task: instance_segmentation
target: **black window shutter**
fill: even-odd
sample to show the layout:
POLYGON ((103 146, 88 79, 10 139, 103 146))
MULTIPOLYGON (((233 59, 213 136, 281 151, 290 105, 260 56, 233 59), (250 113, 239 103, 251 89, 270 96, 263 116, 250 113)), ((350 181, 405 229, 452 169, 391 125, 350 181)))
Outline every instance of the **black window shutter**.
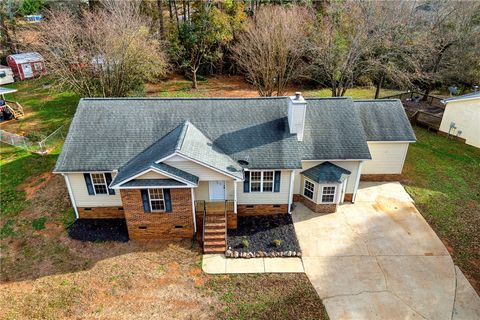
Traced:
POLYGON ((171 200, 170 189, 163 189, 164 197, 166 212, 172 212, 172 207, 171 200))
MULTIPOLYGON (((105 173, 105 178, 107 186, 107 187, 111 184, 112 178, 111 173, 105 173)), ((108 188, 108 193, 111 195, 115 195, 115 190, 113 189, 108 188)))
POLYGON ((89 173, 83 173, 87 189, 89 195, 95 195, 94 188, 93 190, 93 185, 91 179, 91 177, 89 173))
POLYGON ((274 180, 274 192, 280 192, 280 185, 281 175, 281 171, 275 171, 274 180))
POLYGON ((148 190, 146 189, 142 189, 141 192, 142 201, 144 210, 144 212, 148 213, 151 212, 149 198, 148 190))
POLYGON ((245 171, 244 174, 245 177, 244 182, 244 193, 249 193, 250 191, 250 173, 249 171, 245 171))

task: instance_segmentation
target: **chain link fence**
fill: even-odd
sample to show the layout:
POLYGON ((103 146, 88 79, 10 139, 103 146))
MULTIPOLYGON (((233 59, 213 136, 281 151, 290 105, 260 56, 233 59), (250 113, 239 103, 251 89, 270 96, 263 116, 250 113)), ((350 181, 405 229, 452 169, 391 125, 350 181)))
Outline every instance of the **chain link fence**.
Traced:
POLYGON ((30 152, 45 155, 49 153, 57 147, 62 144, 66 136, 68 129, 68 124, 65 124, 56 129, 56 130, 38 142, 38 139, 33 140, 27 137, 8 132, 4 130, 0 130, 0 141, 13 146, 18 147, 30 152))

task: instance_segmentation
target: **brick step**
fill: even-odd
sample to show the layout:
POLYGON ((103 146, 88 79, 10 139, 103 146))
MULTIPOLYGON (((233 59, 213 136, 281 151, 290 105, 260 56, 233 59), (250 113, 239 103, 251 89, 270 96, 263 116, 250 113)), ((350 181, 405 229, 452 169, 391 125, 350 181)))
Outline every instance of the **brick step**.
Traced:
POLYGON ((224 239, 222 240, 206 241, 205 239, 204 244, 204 248, 209 247, 214 247, 225 246, 226 244, 224 239))
POLYGON ((225 223, 217 222, 208 222, 206 223, 205 224, 205 228, 213 228, 211 227, 220 228, 225 228, 225 223))
POLYGON ((225 252, 226 250, 226 248, 224 247, 219 247, 217 248, 205 248, 204 251, 205 254, 221 254, 225 252))
POLYGON ((225 235, 223 234, 205 234, 204 241, 206 242, 210 240, 225 240, 225 235))
POLYGON ((225 231, 223 230, 219 231, 221 230, 205 230, 204 235, 207 236, 211 236, 209 235, 216 236, 220 236, 225 237, 225 231))
POLYGON ((226 221, 224 217, 217 217, 219 218, 215 217, 216 218, 212 217, 207 217, 205 221, 207 223, 211 223, 209 222, 216 223, 225 223, 225 221, 226 221))

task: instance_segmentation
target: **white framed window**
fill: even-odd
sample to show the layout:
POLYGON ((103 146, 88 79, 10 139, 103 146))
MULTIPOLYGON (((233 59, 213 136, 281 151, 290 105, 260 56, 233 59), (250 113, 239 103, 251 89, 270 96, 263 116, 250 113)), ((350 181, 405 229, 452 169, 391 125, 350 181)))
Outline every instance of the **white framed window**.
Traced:
POLYGON ((274 190, 274 171, 250 171, 250 192, 273 192, 274 190))
POLYGON ((149 195, 150 207, 152 212, 161 212, 165 211, 165 203, 164 198, 163 189, 148 189, 149 195))
POLYGON ((107 186, 105 177, 104 173, 91 173, 91 180, 92 182, 95 195, 100 194, 108 194, 108 186, 107 186))
POLYGON ((307 180, 304 180, 304 188, 303 195, 310 199, 313 199, 314 192, 315 188, 314 184, 307 180))
POLYGON ((321 199, 321 203, 333 203, 335 202, 336 186, 323 186, 322 189, 321 199))

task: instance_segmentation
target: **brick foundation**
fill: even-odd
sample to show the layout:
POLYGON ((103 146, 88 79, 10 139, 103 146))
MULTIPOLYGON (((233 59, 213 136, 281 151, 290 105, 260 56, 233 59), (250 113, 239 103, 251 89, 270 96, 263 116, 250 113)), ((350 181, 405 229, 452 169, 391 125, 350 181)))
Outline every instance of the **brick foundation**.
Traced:
POLYGON ((319 213, 332 213, 336 212, 336 204, 317 204, 314 202, 302 196, 301 198, 301 202, 311 210, 314 212, 319 213))
POLYGON ((130 239, 137 240, 171 239, 190 238, 194 235, 194 230, 192 212, 192 208, 191 189, 177 188, 179 189, 170 189, 172 208, 172 212, 168 213, 164 212, 158 213, 145 213, 143 208, 140 189, 124 189, 120 191, 123 204, 130 239))
POLYGON ((124 218, 124 211, 123 207, 80 207, 76 209, 78 209, 79 219, 105 219, 124 218))
POLYGON ((353 194, 351 193, 346 193, 344 197, 344 202, 352 202, 353 200, 353 194))
POLYGON ((273 204, 257 204, 253 205, 237 205, 237 210, 238 216, 254 216, 265 215, 284 214, 288 214, 288 204, 281 204, 277 205, 273 204))
POLYGON ((360 180, 363 181, 375 182, 390 181, 400 181, 401 179, 401 175, 399 174, 361 174, 360 180))
POLYGON ((300 194, 294 194, 293 197, 293 202, 300 202, 302 197, 300 194))

